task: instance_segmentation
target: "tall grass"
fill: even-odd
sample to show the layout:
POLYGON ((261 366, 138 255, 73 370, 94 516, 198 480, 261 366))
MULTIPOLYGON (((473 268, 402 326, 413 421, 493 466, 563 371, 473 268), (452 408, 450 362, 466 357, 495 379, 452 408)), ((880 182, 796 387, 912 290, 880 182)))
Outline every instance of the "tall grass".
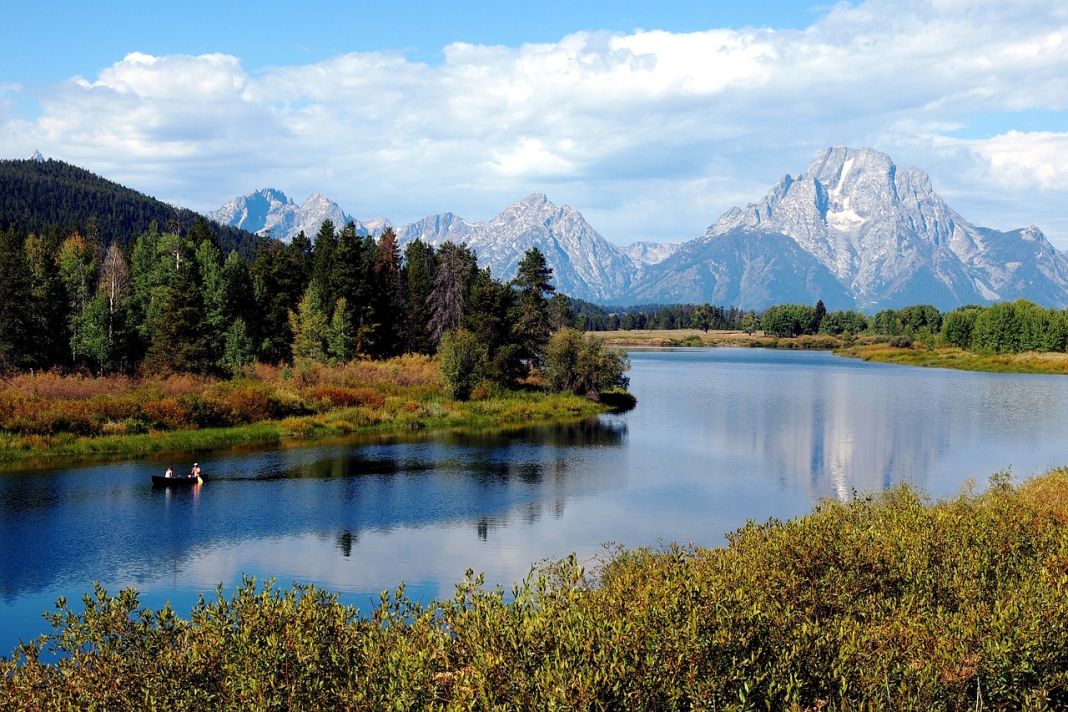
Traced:
POLYGON ((839 350, 840 355, 872 361, 916 366, 990 372, 1068 375, 1068 354, 1056 352, 1038 353, 1031 352, 1016 354, 981 354, 954 347, 942 346, 930 349, 920 346, 896 346, 885 343, 874 343, 857 345, 839 350))
POLYGON ((46 373, 18 375, 0 388, 0 465, 70 457, 128 456, 211 448, 233 444, 268 443, 379 430, 407 430, 440 427, 507 425, 523 420, 592 415, 603 408, 578 397, 481 387, 470 404, 446 399, 436 363, 430 357, 409 355, 383 361, 360 361, 338 366, 306 365, 291 368, 257 365, 250 375, 229 380, 187 376, 137 379, 123 376, 92 377, 46 373))
POLYGON ((809 515, 787 522, 752 523, 730 535, 727 548, 670 547, 662 550, 618 551, 586 570, 573 558, 540 567, 510 593, 485 589, 471 573, 456 587, 455 597, 422 607, 398 591, 364 616, 326 592, 303 586, 285 591, 247 581, 234 596, 201 602, 186 621, 169 610, 139 611, 136 593, 94 591, 77 611, 61 603, 52 619, 55 632, 0 663, 0 706, 12 709, 95 708, 297 709, 713 709, 724 710, 987 709, 1064 709, 1068 704, 1068 471, 1062 470, 1015 488, 999 475, 988 490, 932 505, 906 487, 848 503, 826 502, 809 515), (41 662, 43 649, 61 652, 57 662, 41 662))

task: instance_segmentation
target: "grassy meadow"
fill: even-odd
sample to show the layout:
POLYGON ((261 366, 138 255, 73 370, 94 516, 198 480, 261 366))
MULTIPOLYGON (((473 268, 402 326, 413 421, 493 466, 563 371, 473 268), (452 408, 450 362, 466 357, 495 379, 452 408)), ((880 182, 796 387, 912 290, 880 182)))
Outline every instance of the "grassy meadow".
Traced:
POLYGON ((895 346, 885 343, 861 343, 836 350, 836 354, 871 361, 925 367, 947 368, 973 371, 1068 375, 1068 353, 1058 352, 1028 352, 1016 354, 983 354, 949 346, 930 348, 922 346, 895 346))
POLYGON ((477 384, 468 401, 446 398, 437 363, 429 357, 410 355, 382 361, 358 361, 338 366, 311 365, 299 369, 257 365, 247 376, 228 380, 204 376, 178 375, 143 378, 120 376, 95 377, 49 373, 19 374, 0 383, 0 467, 45 463, 61 458, 111 458, 201 450, 245 444, 266 444, 367 432, 400 432, 438 428, 508 426, 535 421, 591 415, 603 411, 605 406, 575 395, 548 393, 540 389, 508 390, 488 384, 477 384))
POLYGON ((838 348, 843 344, 842 340, 834 336, 822 335, 791 337, 777 337, 767 336, 758 331, 753 334, 738 330, 710 330, 706 332, 699 329, 681 329, 659 330, 644 330, 591 331, 587 333, 601 341, 605 346, 622 347, 743 347, 828 350, 838 348))

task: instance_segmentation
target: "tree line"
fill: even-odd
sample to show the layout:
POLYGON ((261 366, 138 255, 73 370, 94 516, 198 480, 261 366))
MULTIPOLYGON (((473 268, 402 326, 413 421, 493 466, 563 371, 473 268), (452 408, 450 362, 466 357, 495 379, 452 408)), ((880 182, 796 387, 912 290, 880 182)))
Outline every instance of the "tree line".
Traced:
POLYGON ((987 305, 969 305, 944 313, 931 305, 915 305, 896 310, 886 309, 869 316, 854 310, 827 312, 820 301, 814 306, 792 304, 770 307, 748 324, 770 336, 783 337, 820 334, 839 336, 853 336, 867 334, 891 337, 903 346, 916 342, 929 346, 943 344, 981 353, 1004 354, 1031 352, 1063 352, 1068 350, 1068 310, 1048 309, 1025 300, 987 305))
MULTIPOLYGON (((342 363, 358 358, 386 358, 404 353, 442 354, 443 372, 455 397, 466 397, 477 380, 510 386, 544 365, 551 333, 572 324, 570 313, 553 294, 552 271, 537 248, 526 253, 513 280, 504 283, 479 265, 471 248, 449 242, 437 247, 415 240, 402 249, 390 228, 378 238, 358 235, 351 222, 339 231, 327 220, 312 240, 300 232, 289 244, 274 242, 264 244, 250 261, 234 249, 224 255, 207 222, 201 219, 185 234, 161 231, 155 223, 125 250, 118 241, 107 244, 87 234, 23 235, 9 228, 0 237, 0 355, 0 368, 88 370, 95 373, 176 372, 237 375, 253 362, 342 363)), ((558 381, 574 390, 596 390, 624 384, 625 360, 584 344, 571 344, 571 368, 586 368, 584 377, 572 372, 558 381)))

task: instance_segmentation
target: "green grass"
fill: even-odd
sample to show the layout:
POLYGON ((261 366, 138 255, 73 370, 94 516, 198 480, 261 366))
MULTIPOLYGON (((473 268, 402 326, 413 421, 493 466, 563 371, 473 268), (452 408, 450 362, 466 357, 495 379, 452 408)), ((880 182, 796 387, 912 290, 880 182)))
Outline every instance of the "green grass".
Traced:
POLYGON ((841 339, 828 335, 789 337, 778 338, 764 335, 761 331, 751 335, 743 331, 725 330, 711 330, 707 332, 697 329, 651 330, 624 330, 587 333, 609 346, 659 347, 737 347, 828 350, 841 347, 843 343, 841 339))
POLYGON ((871 361, 923 367, 947 368, 961 370, 1008 373, 1048 374, 1068 375, 1068 353, 981 354, 952 347, 940 347, 932 349, 922 347, 896 347, 885 344, 867 344, 838 349, 835 354, 871 361))
POLYGON ((417 431, 445 429, 489 429, 539 422, 587 417, 607 410, 605 406, 578 396, 531 391, 507 391, 485 400, 461 402, 440 398, 419 401, 402 397, 389 397, 382 408, 358 406, 315 414, 227 427, 188 429, 117 435, 78 436, 68 433, 45 436, 23 436, 0 432, 0 468, 44 466, 67 460, 105 460, 183 452, 192 452, 248 445, 272 445, 357 434, 396 434, 417 431))
POLYGON ((469 571, 451 598, 419 606, 398 590, 366 614, 339 603, 337 596, 305 585, 283 590, 246 581, 232 597, 220 595, 196 606, 188 620, 169 610, 142 610, 132 589, 113 596, 98 588, 76 610, 61 602, 51 620, 55 631, 0 661, 0 707, 7 709, 561 709, 869 710, 1064 709, 1068 706, 1068 470, 1059 470, 1014 488, 1003 474, 994 477, 988 490, 932 504, 907 487, 846 502, 824 501, 810 514, 785 522, 752 523, 729 535, 726 548, 676 547, 613 552, 584 566, 573 558, 537 567, 514 591, 486 590, 469 571), (43 663, 46 649, 60 654, 43 663))

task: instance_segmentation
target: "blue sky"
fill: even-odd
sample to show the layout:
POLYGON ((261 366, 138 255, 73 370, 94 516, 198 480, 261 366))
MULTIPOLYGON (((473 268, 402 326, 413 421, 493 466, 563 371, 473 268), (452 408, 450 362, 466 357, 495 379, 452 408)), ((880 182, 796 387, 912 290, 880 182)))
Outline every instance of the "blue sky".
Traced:
POLYGON ((1062 0, 989 3, 970 0, 882 0, 824 5, 806 3, 486 2, 301 3, 239 2, 136 3, 18 3, 4 9, 9 31, 0 44, 0 156, 23 157, 36 148, 173 202, 206 212, 236 194, 271 185, 299 199, 321 191, 362 219, 384 214, 399 223, 448 209, 472 220, 485 219, 527 193, 538 191, 580 210, 612 241, 689 239, 731 206, 758 200, 781 174, 799 174, 823 145, 875 146, 905 165, 922 167, 949 204, 973 222, 1005 230, 1035 222, 1062 249, 1068 244, 1068 13, 1062 0))
POLYGON ((812 3, 770 2, 736 3, 611 0, 543 0, 539 2, 439 1, 343 2, 323 0, 305 0, 300 3, 238 2, 196 0, 170 3, 104 0, 82 3, 47 1, 15 3, 4 11, 9 27, 26 30, 7 34, 0 46, 1 81, 46 84, 78 74, 89 76, 133 50, 157 54, 222 52, 239 56, 247 70, 315 61, 351 51, 396 50, 417 61, 440 62, 443 47, 455 41, 516 46, 528 42, 553 42, 576 30, 607 30, 625 32, 640 28, 685 32, 720 27, 768 26, 802 28, 827 8, 812 3))

